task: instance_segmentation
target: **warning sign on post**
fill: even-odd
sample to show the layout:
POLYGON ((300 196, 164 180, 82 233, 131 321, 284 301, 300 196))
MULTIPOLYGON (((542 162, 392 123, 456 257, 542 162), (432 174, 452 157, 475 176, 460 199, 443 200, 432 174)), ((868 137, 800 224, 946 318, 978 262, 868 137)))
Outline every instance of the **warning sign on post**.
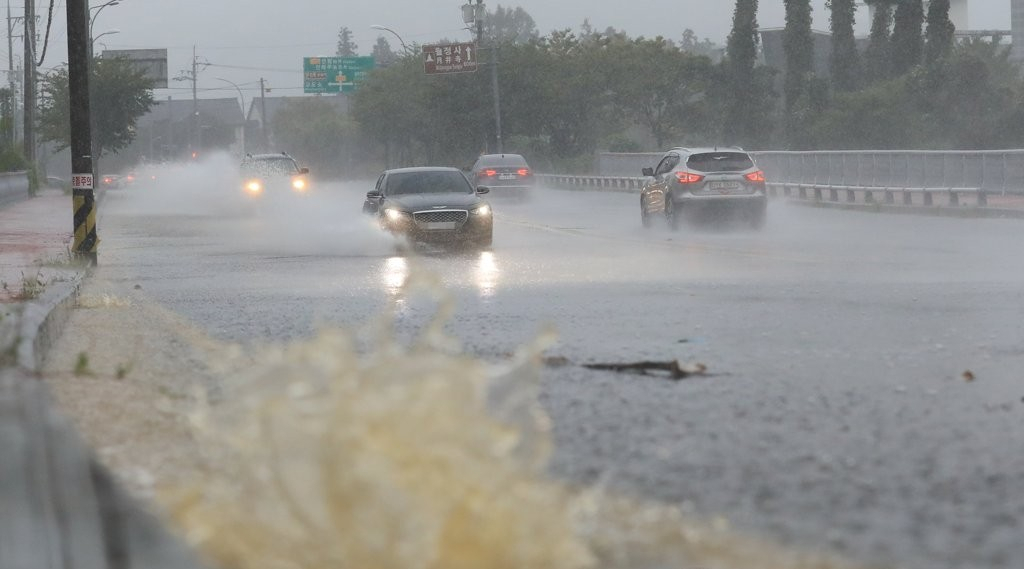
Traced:
POLYGON ((90 190, 94 189, 94 179, 93 174, 90 173, 86 174, 73 174, 71 181, 73 190, 90 190))
POLYGON ((475 72, 479 69, 478 58, 478 50, 475 43, 457 43, 455 44, 445 44, 425 45, 422 49, 425 73, 429 75, 441 74, 475 72))

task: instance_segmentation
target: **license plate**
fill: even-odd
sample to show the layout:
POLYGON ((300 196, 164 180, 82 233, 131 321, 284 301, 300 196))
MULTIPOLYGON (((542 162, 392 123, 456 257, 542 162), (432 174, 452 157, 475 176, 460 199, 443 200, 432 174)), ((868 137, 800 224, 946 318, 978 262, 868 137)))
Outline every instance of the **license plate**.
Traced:
POLYGON ((426 224, 426 229, 431 230, 452 230, 456 229, 456 222, 433 222, 426 224))
POLYGON ((512 174, 502 174, 497 178, 500 180, 514 180, 516 179, 516 175, 512 174))
POLYGON ((739 189, 740 185, 739 182, 725 181, 709 182, 709 189, 714 190, 732 190, 739 189))

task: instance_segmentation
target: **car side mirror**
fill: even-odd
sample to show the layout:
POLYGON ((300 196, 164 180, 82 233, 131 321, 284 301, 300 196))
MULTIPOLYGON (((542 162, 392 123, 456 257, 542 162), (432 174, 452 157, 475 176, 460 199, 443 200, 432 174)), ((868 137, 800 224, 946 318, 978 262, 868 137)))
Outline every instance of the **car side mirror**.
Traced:
POLYGON ((646 167, 642 169, 642 175, 646 177, 653 177, 654 175, 654 169, 650 167, 646 167))
POLYGON ((304 175, 308 175, 309 173, 310 172, 308 167, 304 167, 299 170, 300 175, 301 174, 304 175))
POLYGON ((375 191, 368 192, 366 195, 367 199, 371 199, 372 200, 377 199, 381 199, 383 196, 382 192, 378 190, 373 190, 375 191))
POLYGON ((480 195, 488 194, 490 192, 490 188, 485 186, 478 186, 476 192, 479 196, 480 195))

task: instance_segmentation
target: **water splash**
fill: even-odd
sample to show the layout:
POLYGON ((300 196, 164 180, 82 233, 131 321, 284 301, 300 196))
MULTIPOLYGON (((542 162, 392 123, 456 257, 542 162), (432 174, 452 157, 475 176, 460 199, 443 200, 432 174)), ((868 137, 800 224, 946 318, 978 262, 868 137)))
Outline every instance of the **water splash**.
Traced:
POLYGON ((323 332, 313 339, 248 355, 251 364, 228 384, 223 402, 204 406, 192 419, 205 452, 206 471, 200 480, 165 494, 165 505, 186 538, 220 567, 246 569, 450 569, 703 567, 834 568, 847 566, 826 558, 787 552, 757 541, 738 537, 723 525, 688 523, 674 508, 642 506, 595 489, 579 492, 551 480, 545 472, 552 449, 549 421, 538 403, 540 358, 554 337, 546 332, 504 364, 494 367, 460 352, 458 342, 444 334, 443 326, 455 307, 437 278, 418 270, 413 261, 402 285, 403 295, 425 291, 437 301, 437 318, 407 345, 393 339, 394 307, 371 327, 372 351, 359 350, 359 335, 336 330, 323 332))

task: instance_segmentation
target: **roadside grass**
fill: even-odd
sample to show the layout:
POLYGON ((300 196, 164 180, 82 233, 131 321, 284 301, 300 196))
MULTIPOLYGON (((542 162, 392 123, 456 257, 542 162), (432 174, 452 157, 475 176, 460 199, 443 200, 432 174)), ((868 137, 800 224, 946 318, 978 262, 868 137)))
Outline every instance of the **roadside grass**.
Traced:
MULTIPOLYGON (((28 301, 38 298, 45 291, 47 284, 42 275, 38 270, 35 275, 30 277, 22 273, 20 286, 20 290, 12 295, 12 298, 17 301, 28 301)), ((3 288, 6 292, 9 290, 7 283, 3 282, 3 288)))
POLYGON ((73 372, 76 377, 95 377, 95 373, 91 369, 88 354, 85 352, 80 352, 77 357, 76 363, 73 372))

